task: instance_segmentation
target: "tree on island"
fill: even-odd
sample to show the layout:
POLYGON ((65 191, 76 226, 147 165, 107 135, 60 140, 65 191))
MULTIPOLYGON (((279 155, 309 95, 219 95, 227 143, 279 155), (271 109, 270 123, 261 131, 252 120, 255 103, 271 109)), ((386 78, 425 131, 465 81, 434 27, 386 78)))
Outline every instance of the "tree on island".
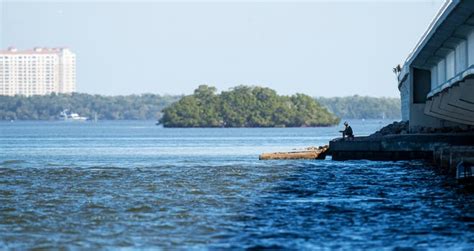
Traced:
POLYGON ((224 91, 217 95, 217 88, 205 85, 201 85, 196 89, 192 95, 185 96, 178 101, 163 109, 163 116, 160 120, 164 127, 303 127, 330 126, 338 124, 340 119, 329 112, 311 97, 303 94, 298 94, 290 96, 280 96, 274 90, 267 88, 255 86, 238 86, 227 91, 224 91))

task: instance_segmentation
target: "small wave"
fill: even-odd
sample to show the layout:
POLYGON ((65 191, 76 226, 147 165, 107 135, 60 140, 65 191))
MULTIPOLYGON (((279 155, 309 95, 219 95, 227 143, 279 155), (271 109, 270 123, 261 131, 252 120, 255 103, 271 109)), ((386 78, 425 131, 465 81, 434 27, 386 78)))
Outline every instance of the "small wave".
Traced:
POLYGON ((133 207, 132 207, 126 210, 128 212, 136 213, 145 212, 151 212, 152 210, 152 208, 146 205, 141 205, 143 206, 133 207))
POLYGON ((46 167, 54 167, 63 166, 63 165, 56 163, 46 163, 46 167))
POLYGON ((286 202, 293 203, 322 203, 341 202, 350 202, 369 201, 382 201, 387 199, 375 197, 357 197, 355 198, 316 198, 298 199, 286 200, 286 202))
POLYGON ((90 167, 85 167, 81 168, 81 169, 89 171, 101 171, 101 172, 105 171, 109 171, 124 170, 129 168, 118 167, 116 166, 88 166, 90 167))
POLYGON ((270 244, 272 245, 256 245, 248 247, 245 250, 251 251, 256 250, 283 250, 287 249, 287 247, 280 245, 274 244, 270 244))
POLYGON ((24 160, 6 160, 2 162, 1 161, 0 165, 9 165, 13 164, 26 163, 26 161, 24 160))

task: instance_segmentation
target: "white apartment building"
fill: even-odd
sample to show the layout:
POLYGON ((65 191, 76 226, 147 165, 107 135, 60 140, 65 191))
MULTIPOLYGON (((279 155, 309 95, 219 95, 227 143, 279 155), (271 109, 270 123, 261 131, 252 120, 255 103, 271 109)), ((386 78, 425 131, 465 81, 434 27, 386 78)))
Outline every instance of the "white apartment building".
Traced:
POLYGON ((9 95, 7 96, 20 95, 30 96, 35 95, 46 95, 52 93, 71 93, 76 91, 76 63, 75 54, 66 48, 35 48, 31 50, 20 50, 11 47, 6 50, 0 51, 0 95, 9 95))

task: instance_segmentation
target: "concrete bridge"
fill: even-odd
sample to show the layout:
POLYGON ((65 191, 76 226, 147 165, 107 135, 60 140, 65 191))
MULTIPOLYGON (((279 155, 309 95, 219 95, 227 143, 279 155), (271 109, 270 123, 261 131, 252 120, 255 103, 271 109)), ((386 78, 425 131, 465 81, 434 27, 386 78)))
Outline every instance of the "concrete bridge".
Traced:
POLYGON ((426 31, 408 57, 399 72, 398 76, 402 105, 402 119, 409 122, 410 132, 416 132, 423 128, 461 127, 469 130, 474 124, 474 0, 449 0, 444 3, 426 31))
POLYGON ((449 0, 444 3, 424 34, 404 62, 403 67, 398 66, 393 70, 398 74, 399 88, 401 94, 402 114, 402 120, 408 121, 408 132, 400 133, 390 133, 386 135, 374 135, 367 137, 357 137, 353 140, 334 139, 330 143, 329 150, 333 160, 365 159, 374 160, 400 160, 423 159, 433 163, 443 171, 456 176, 460 180, 474 180, 474 166, 469 166, 474 160, 474 0, 449 0))

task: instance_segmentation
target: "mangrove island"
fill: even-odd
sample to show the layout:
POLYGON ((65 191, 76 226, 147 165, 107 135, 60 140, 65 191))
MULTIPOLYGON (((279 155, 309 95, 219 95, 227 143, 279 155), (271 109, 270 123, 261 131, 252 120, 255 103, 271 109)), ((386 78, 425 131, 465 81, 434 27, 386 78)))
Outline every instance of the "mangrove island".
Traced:
POLYGON ((290 96, 279 95, 273 90, 269 88, 254 86, 238 86, 226 91, 217 94, 217 88, 205 85, 200 85, 192 95, 184 96, 178 101, 163 109, 163 115, 159 122, 165 127, 307 127, 330 126, 338 124, 340 119, 318 103, 315 99, 307 95, 301 94, 297 94, 290 96))

